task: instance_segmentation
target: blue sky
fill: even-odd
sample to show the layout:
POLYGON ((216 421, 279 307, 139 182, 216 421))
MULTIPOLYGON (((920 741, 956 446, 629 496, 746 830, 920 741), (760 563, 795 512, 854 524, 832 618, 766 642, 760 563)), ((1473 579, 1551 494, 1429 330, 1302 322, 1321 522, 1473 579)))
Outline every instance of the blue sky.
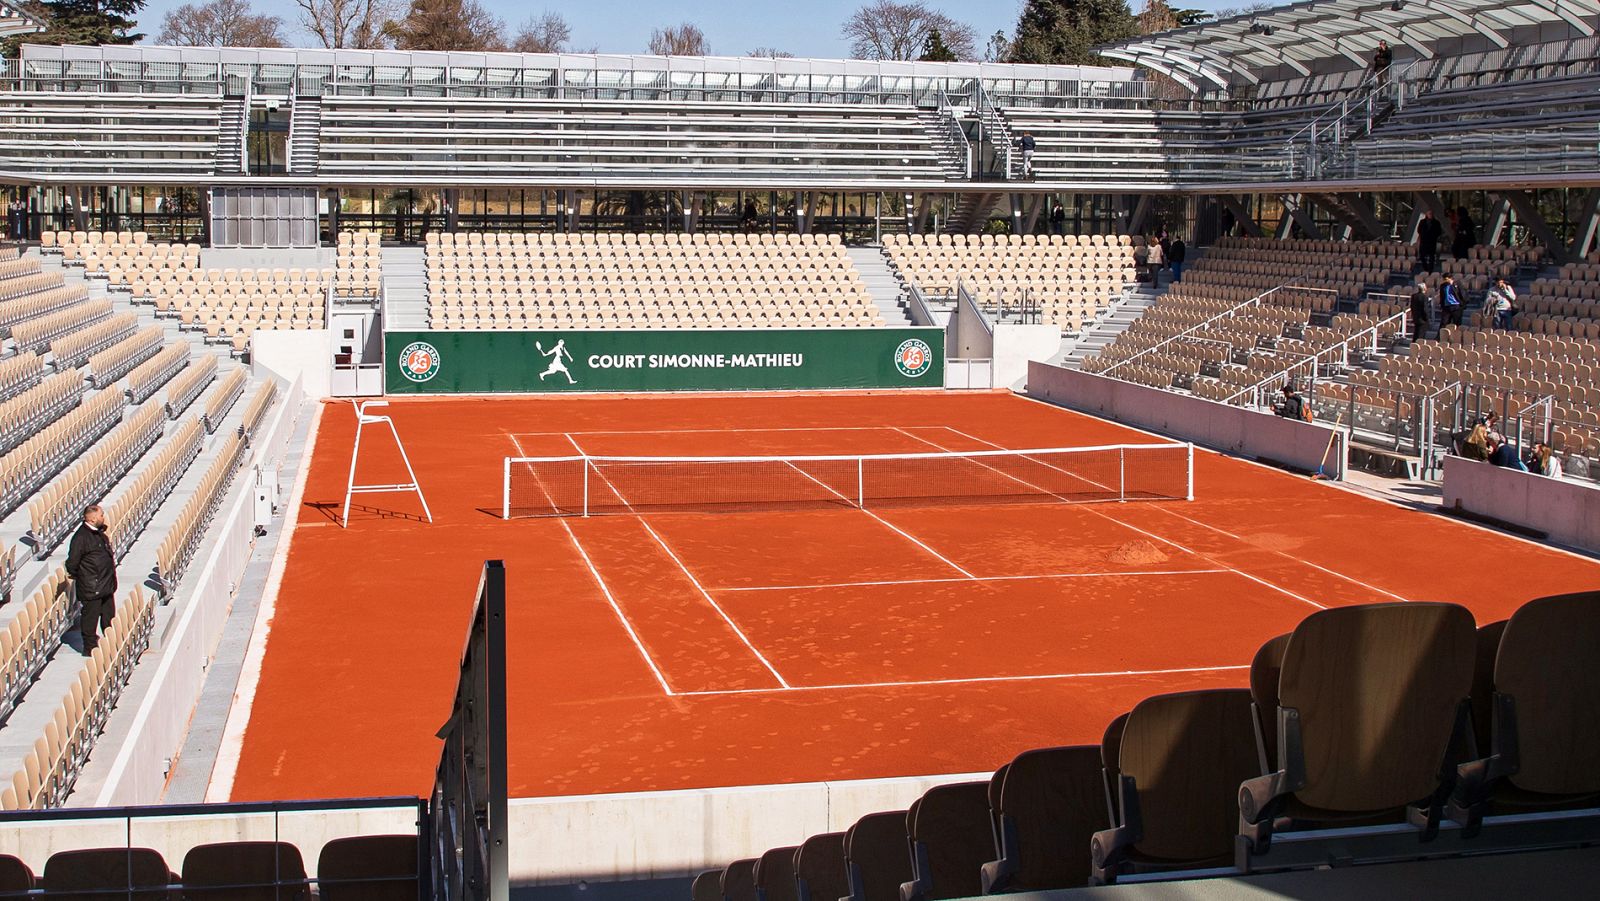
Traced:
MULTIPOLYGON (((503 0, 484 0, 486 7, 513 26, 532 15, 548 10, 561 13, 574 28, 574 47, 617 53, 643 53, 652 29, 690 20, 706 32, 713 54, 741 56, 758 47, 769 46, 801 56, 830 58, 848 56, 848 43, 839 36, 840 26, 863 0, 701 0, 697 2, 620 0, 586 0, 582 3, 503 0)), ((925 0, 928 5, 973 26, 981 40, 997 30, 1013 31, 1023 0, 925 0)), ((310 39, 296 25, 298 10, 290 0, 252 0, 257 11, 284 18, 292 44, 308 45, 310 39)), ((151 0, 140 19, 140 30, 153 37, 159 33, 164 14, 185 0, 151 0)), ((1242 5, 1240 0, 1191 0, 1174 6, 1210 9, 1242 5)), ((1136 13, 1143 0, 1130 0, 1136 13)))

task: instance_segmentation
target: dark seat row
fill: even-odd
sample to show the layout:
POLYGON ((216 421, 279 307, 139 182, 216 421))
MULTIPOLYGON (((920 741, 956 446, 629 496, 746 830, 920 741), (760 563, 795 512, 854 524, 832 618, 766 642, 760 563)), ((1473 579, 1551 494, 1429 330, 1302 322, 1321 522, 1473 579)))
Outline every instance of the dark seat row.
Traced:
MULTIPOLYGON (((190 899, 241 901, 289 901, 313 896, 299 849, 291 843, 265 841, 205 844, 190 849, 184 857, 181 874, 173 873, 159 852, 146 848, 105 848, 62 851, 51 855, 38 879, 20 859, 0 855, 0 899, 28 892, 42 892, 37 897, 70 901, 129 901, 186 901, 190 899)), ((414 901, 418 898, 419 846, 415 835, 385 835, 336 839, 324 845, 318 859, 316 894, 323 901, 414 901)))
POLYGON ((1518 850, 1520 840, 1490 827, 1527 822, 1524 815, 1568 811, 1570 825, 1538 834, 1542 845, 1600 841, 1600 591, 1530 600, 1508 620, 1477 628, 1467 608, 1447 603, 1396 603, 1324 609, 1262 647, 1251 664, 1250 687, 1151 696, 1109 725, 1100 745, 1025 751, 986 782, 948 784, 927 791, 909 810, 867 814, 845 832, 822 835, 702 874, 694 881, 693 901, 921 901, 1109 883, 1132 874, 1236 872, 1323 866, 1352 854, 1432 856, 1518 850))

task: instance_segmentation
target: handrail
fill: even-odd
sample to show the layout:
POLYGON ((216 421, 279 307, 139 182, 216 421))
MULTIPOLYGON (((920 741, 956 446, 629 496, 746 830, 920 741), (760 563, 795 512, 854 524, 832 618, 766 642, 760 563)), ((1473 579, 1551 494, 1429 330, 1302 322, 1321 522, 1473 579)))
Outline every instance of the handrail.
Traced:
POLYGON ((964 177, 968 180, 972 180, 974 163, 970 140, 955 113, 954 107, 950 102, 944 87, 941 83, 937 91, 938 115, 947 132, 961 149, 964 161, 964 177))
POLYGON ((936 326, 936 322, 923 294, 920 288, 908 279, 906 285, 908 292, 908 301, 907 306, 914 325, 921 326, 936 326))
MULTIPOLYGON (((1300 355, 1305 358, 1241 391, 1237 392, 1225 399, 1224 403, 1231 404, 1242 396, 1256 391, 1254 405, 1261 406, 1259 391, 1273 383, 1280 383, 1289 378, 1309 360, 1321 364, 1329 353, 1339 352, 1339 360, 1333 361, 1335 365, 1349 366, 1349 354, 1352 344, 1371 335, 1370 349, 1375 353, 1383 328, 1387 325, 1398 322, 1399 327, 1403 331, 1407 313, 1402 312, 1382 319, 1376 324, 1351 335, 1346 338, 1312 354, 1300 355)), ((1317 377, 1315 367, 1311 378, 1317 377)))
MULTIPOLYGON (((994 132, 998 132, 1005 150, 1005 176, 1007 181, 1013 177, 1013 140, 1008 125, 980 81, 976 86, 974 94, 974 109, 983 125, 994 132)), ((991 136, 990 144, 996 143, 991 136)))
MULTIPOLYGON (((1285 144, 1288 174, 1292 178, 1298 175, 1315 178, 1323 174, 1318 163, 1320 145, 1327 144, 1335 148, 1343 147, 1347 139, 1359 138, 1371 133, 1382 101, 1392 101, 1396 110, 1404 109, 1409 87, 1421 81, 1410 77, 1420 65, 1432 61, 1417 58, 1396 69, 1392 67, 1382 73, 1372 71, 1335 106, 1327 110, 1289 136, 1285 144), (1303 170, 1296 167, 1296 150, 1303 146, 1305 150, 1306 163, 1303 170), (1346 123, 1358 116, 1365 126, 1354 134, 1346 123)), ((1420 88, 1413 93, 1421 94, 1420 88)))
MULTIPOLYGON (((1276 292, 1290 288, 1302 288, 1287 283, 1275 287, 1197 324, 1123 360, 1118 361, 1100 374, 1108 375, 1121 366, 1157 350, 1179 339, 1187 337, 1190 333, 1205 328, 1222 319, 1232 318, 1244 309, 1260 306, 1266 298, 1276 292)), ((1330 291, 1333 289, 1309 289, 1330 291)))

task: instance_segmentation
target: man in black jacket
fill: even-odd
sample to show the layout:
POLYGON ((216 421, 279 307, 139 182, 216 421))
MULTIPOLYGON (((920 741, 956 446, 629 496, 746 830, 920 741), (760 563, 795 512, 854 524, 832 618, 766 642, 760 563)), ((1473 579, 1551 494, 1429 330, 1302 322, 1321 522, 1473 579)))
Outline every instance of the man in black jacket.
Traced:
POLYGON ((1443 234, 1443 226, 1435 217, 1432 210, 1424 211, 1422 219, 1418 222, 1417 233, 1418 261, 1424 271, 1434 271, 1438 264, 1438 251, 1439 241, 1443 234))
POLYGON ((83 656, 90 656, 98 643, 97 629, 109 628, 114 614, 114 596, 117 586, 114 551, 107 533, 107 524, 101 506, 89 505, 84 511, 82 524, 71 539, 65 568, 74 585, 81 609, 79 623, 83 656))
POLYGON ((1410 314, 1412 329, 1411 337, 1413 341, 1422 339, 1428 327, 1431 316, 1432 301, 1428 293, 1426 280, 1419 277, 1416 282, 1410 301, 1410 314))

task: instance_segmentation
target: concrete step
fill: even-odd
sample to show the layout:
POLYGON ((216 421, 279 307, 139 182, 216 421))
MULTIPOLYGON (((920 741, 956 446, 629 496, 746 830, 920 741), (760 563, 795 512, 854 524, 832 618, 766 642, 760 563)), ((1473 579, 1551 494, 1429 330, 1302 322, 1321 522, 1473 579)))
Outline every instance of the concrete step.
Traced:
POLYGON ((913 324, 904 301, 904 288, 899 279, 889 267, 887 260, 879 247, 849 247, 845 251, 887 324, 891 326, 909 326, 913 324))

